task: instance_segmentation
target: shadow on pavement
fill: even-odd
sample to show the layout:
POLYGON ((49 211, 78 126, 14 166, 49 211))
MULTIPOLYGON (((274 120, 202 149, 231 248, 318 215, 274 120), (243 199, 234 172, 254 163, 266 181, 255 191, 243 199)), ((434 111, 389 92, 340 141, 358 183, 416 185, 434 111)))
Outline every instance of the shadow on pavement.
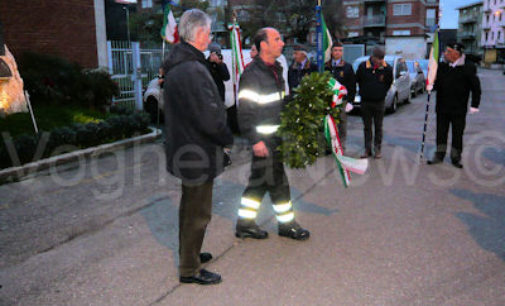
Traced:
MULTIPOLYGON (((145 219, 151 231, 158 243, 167 247, 172 253, 176 267, 179 263, 178 252, 178 203, 173 203, 168 196, 156 196, 151 199, 151 205, 141 210, 141 214, 145 219)), ((221 181, 221 183, 215 182, 213 193, 213 214, 227 219, 233 221, 233 225, 230 229, 230 236, 234 237, 234 228, 241 196, 245 188, 245 186, 226 181, 221 181)), ((291 188, 291 197, 293 200, 295 212, 298 211, 328 216, 338 212, 338 209, 329 209, 303 200, 301 192, 295 188, 291 188)), ((257 224, 263 224, 268 222, 274 215, 269 196, 265 196, 260 209, 257 220, 257 224)))
POLYGON ((505 261, 505 196, 482 193, 474 193, 468 190, 454 189, 450 192, 458 197, 473 202, 475 207, 485 215, 462 212, 455 215, 467 225, 469 232, 475 240, 482 248, 495 254, 505 261))

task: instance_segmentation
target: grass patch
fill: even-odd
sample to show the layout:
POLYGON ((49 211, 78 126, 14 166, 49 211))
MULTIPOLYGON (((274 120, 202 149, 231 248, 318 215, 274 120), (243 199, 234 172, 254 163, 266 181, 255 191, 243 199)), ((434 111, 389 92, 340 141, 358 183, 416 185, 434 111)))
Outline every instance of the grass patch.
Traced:
MULTIPOLYGON (((107 118, 109 114, 104 113, 74 106, 66 106, 68 107, 42 105, 34 107, 34 114, 40 132, 45 131, 51 131, 56 128, 70 125, 74 123, 80 123, 84 124, 92 122, 96 123, 107 118)), ((5 132, 9 132, 12 137, 15 137, 22 134, 35 134, 31 118, 29 113, 16 113, 0 119, 0 131, 5 132)))

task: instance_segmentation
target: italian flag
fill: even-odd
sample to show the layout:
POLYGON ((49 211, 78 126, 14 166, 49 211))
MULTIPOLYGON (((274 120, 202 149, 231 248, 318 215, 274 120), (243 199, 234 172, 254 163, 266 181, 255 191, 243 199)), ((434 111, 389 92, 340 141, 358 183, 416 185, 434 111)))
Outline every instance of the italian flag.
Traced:
POLYGON ((322 49, 324 53, 324 62, 328 62, 331 58, 331 47, 333 43, 332 40, 331 35, 328 29, 324 20, 324 17, 321 11, 321 21, 323 40, 322 49))
POLYGON ((179 41, 179 37, 178 33, 177 24, 174 17, 172 12, 171 7, 167 2, 164 6, 164 20, 162 28, 160 32, 162 38, 166 41, 171 44, 175 44, 179 41))
POLYGON ((240 34, 240 27, 235 23, 228 25, 228 28, 230 31, 231 53, 232 57, 232 83, 234 87, 235 98, 235 102, 237 102, 237 97, 238 81, 240 77, 244 70, 245 65, 242 50, 240 34))
POLYGON ((429 58, 428 70, 426 84, 426 89, 430 92, 432 91, 433 87, 436 77, 438 67, 439 57, 439 48, 438 29, 437 29, 434 34, 433 42, 429 58))

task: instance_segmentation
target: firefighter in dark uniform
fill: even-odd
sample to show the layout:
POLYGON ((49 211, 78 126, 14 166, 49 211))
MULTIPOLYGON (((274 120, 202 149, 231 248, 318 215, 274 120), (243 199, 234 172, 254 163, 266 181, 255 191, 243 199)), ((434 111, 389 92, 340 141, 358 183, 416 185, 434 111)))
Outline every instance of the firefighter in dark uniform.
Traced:
POLYGON ((260 228, 255 221, 264 195, 269 192, 278 223, 278 235, 298 240, 304 240, 310 237, 309 231, 303 228, 295 221, 293 207, 291 202, 289 185, 282 161, 281 153, 275 149, 281 144, 281 138, 275 135, 280 123, 280 113, 284 103, 285 87, 282 72, 282 66, 275 60, 281 55, 284 44, 278 31, 272 28, 264 28, 259 30, 255 36, 254 41, 259 54, 245 70, 240 79, 238 116, 240 130, 252 146, 253 152, 249 181, 241 199, 241 203, 238 213, 239 217, 236 226, 236 236, 242 238, 248 237, 258 239, 268 238, 268 233, 260 228))
POLYGON ((463 52, 463 45, 454 42, 447 45, 444 55, 447 62, 440 63, 437 72, 434 88, 437 92, 436 97, 437 137, 436 135, 437 146, 435 154, 432 160, 428 161, 428 164, 437 164, 442 162, 446 153, 449 126, 451 126, 452 132, 452 143, 450 155, 452 163, 456 168, 463 168, 461 161, 461 156, 463 148, 463 134, 466 123, 466 116, 468 109, 468 102, 471 90, 472 94, 472 100, 470 110, 470 114, 476 113, 480 104, 481 89, 479 79, 476 73, 476 68, 475 64, 467 59, 463 52))
POLYGON ((343 45, 339 41, 332 44, 331 55, 332 59, 325 63, 325 70, 331 72, 332 76, 341 84, 346 87, 348 93, 345 99, 344 97, 342 110, 339 115, 338 131, 342 147, 345 153, 345 147, 347 131, 347 116, 346 112, 352 111, 352 103, 354 100, 356 92, 356 79, 354 71, 351 64, 348 63, 343 60, 343 45))

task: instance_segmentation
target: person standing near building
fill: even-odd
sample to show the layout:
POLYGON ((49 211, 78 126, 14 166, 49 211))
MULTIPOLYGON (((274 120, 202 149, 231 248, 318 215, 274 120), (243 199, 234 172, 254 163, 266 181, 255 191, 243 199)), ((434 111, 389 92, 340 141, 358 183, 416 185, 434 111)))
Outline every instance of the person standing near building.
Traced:
POLYGON ((360 158, 367 158, 372 156, 372 136, 374 133, 374 156, 377 160, 382 157, 381 151, 382 137, 382 128, 385 109, 385 98, 393 80, 392 68, 384 61, 385 53, 382 47, 375 46, 369 59, 359 65, 356 74, 356 78, 359 88, 361 99, 361 106, 362 118, 364 126, 364 134, 365 152, 360 158), (374 126, 374 132, 372 135, 372 122, 374 126))
POLYGON ((281 138, 275 134, 280 124, 280 113, 284 104, 285 86, 282 74, 282 67, 276 59, 281 55, 284 44, 278 31, 272 28, 263 28, 258 31, 253 39, 259 54, 245 70, 241 77, 239 87, 239 103, 238 114, 240 130, 252 146, 253 152, 249 182, 242 196, 238 213, 239 217, 236 226, 236 236, 242 238, 248 237, 258 239, 268 238, 268 233, 260 228, 255 221, 264 195, 269 192, 278 223, 278 235, 298 240, 308 239, 310 235, 309 231, 303 228, 296 222, 290 195, 289 185, 282 160, 282 154, 276 149, 281 143, 281 138))
POLYGON ((343 100, 343 105, 339 115, 338 130, 342 148, 345 153, 345 147, 347 131, 347 116, 346 112, 352 111, 352 103, 354 100, 356 92, 356 79, 354 71, 351 64, 348 63, 343 60, 343 45, 339 42, 334 42, 331 49, 331 60, 325 63, 325 70, 331 72, 332 76, 347 89, 347 95, 343 100))
POLYGON ((200 268, 201 262, 209 259, 210 253, 200 253, 207 225, 211 218, 213 179, 223 171, 223 147, 233 144, 233 136, 227 126, 224 106, 217 87, 210 73, 203 53, 210 42, 211 18, 199 9, 192 9, 184 12, 179 23, 179 33, 182 41, 172 48, 163 66, 165 73, 164 105, 166 130, 166 139, 165 143, 167 170, 182 181, 182 194, 179 210, 179 278, 181 283, 213 284, 221 282, 221 275, 200 268))
POLYGON ((468 102, 471 90, 472 96, 470 114, 477 113, 480 103, 481 89, 479 80, 474 63, 467 60, 463 51, 464 45, 454 42, 448 44, 444 55, 446 62, 439 63, 434 88, 436 91, 436 102, 437 134, 436 138, 437 146, 435 154, 432 160, 428 161, 428 164, 437 164, 442 162, 446 154, 448 133, 450 125, 452 132, 452 144, 450 154, 451 160, 453 165, 458 168, 463 168, 461 161, 461 156, 463 149, 463 135, 466 123, 466 115, 468 111, 468 102))
POLYGON ((317 64, 311 63, 307 56, 307 50, 304 46, 300 45, 295 45, 293 51, 293 55, 294 59, 292 64, 288 70, 288 82, 290 94, 293 94, 293 89, 297 87, 300 84, 301 80, 304 76, 313 72, 317 72, 318 70, 317 64))

